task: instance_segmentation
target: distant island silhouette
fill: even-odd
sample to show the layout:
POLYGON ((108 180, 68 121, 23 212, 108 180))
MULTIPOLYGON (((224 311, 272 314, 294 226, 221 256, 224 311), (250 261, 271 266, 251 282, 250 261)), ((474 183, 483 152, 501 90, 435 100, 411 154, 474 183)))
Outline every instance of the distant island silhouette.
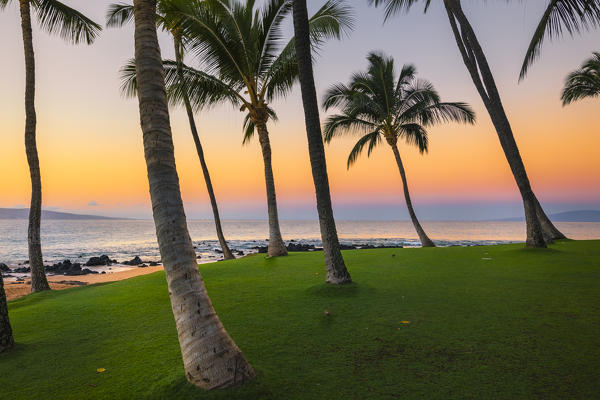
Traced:
MULTIPOLYGON (((125 219, 123 218, 117 218, 94 215, 77 214, 71 213, 42 210, 42 219, 53 220, 106 220, 125 219)), ((25 208, 18 209, 14 208, 0 208, 0 219, 28 219, 29 209, 25 208)))

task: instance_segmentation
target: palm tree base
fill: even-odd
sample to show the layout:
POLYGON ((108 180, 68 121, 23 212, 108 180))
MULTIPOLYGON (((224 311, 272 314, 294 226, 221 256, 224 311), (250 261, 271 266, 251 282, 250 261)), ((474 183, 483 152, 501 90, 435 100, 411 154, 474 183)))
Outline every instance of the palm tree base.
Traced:
POLYGON ((349 284, 353 282, 352 281, 351 277, 347 271, 344 273, 337 273, 335 272, 327 271, 326 283, 328 284, 337 285, 349 284))
POLYGON ((270 240, 269 243, 267 253, 269 257, 287 256, 288 252, 283 240, 270 240))

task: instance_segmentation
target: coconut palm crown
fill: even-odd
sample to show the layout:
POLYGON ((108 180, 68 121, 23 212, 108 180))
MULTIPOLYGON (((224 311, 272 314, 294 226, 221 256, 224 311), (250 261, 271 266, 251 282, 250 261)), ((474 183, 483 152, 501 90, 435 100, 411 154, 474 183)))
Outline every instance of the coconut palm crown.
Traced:
MULTIPOLYGON (((255 6, 255 1, 221 0, 187 1, 183 0, 163 0, 165 13, 175 20, 188 53, 196 56, 200 64, 198 69, 185 65, 182 78, 176 61, 164 61, 166 80, 170 101, 175 104, 183 104, 186 94, 195 110, 226 102, 246 113, 243 125, 245 144, 258 132, 264 162, 270 235, 268 254, 273 257, 287 254, 279 227, 274 180, 271 162, 271 149, 267 126, 268 121, 277 119, 276 113, 270 106, 271 101, 288 95, 298 78, 298 70, 294 39, 285 39, 282 24, 291 13, 293 0, 269 0, 260 8, 255 6)), ((329 38, 340 38, 352 25, 351 11, 338 0, 328 0, 310 19, 310 30, 312 45, 316 48, 329 38)), ((135 69, 130 65, 124 69, 124 90, 135 90, 135 69)))
POLYGON ((360 138, 350 153, 347 163, 348 168, 353 165, 366 146, 368 157, 374 148, 385 140, 392 148, 402 177, 407 205, 415 227, 424 246, 433 246, 433 242, 427 237, 415 215, 410 198, 404 170, 397 146, 398 139, 417 147, 421 153, 427 152, 429 144, 427 128, 440 123, 452 121, 474 124, 475 114, 467 104, 459 102, 443 102, 431 83, 425 80, 416 78, 416 68, 411 65, 404 65, 397 79, 393 59, 381 53, 372 52, 367 57, 369 64, 367 71, 353 74, 348 85, 340 84, 333 85, 324 96, 323 107, 328 110, 334 107, 341 109, 341 113, 330 116, 326 121, 324 129, 324 140, 329 143, 336 136, 347 134, 358 134, 360 138))

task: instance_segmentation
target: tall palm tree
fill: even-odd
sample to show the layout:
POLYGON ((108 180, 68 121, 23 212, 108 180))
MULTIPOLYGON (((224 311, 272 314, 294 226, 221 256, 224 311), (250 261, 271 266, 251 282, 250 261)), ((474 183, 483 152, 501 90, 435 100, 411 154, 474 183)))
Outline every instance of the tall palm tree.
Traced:
POLYGON ((568 75, 561 97, 564 105, 567 105, 571 103, 585 98, 596 97, 600 95, 600 52, 594 52, 592 57, 584 62, 580 69, 574 71, 568 75))
POLYGON ((351 277, 345 265, 341 252, 332 207, 326 161, 320 123, 318 104, 312 66, 312 58, 310 44, 310 30, 306 0, 294 0, 293 7, 293 15, 295 43, 300 84, 301 88, 310 159, 317 202, 317 207, 326 266, 326 283, 342 284, 351 282, 351 277))
MULTIPOLYGON (((526 247, 546 247, 546 242, 565 237, 552 223, 546 215, 533 191, 509 121, 503 106, 499 92, 485 54, 469 21, 463 11, 460 0, 442 0, 444 4, 454 36, 465 65, 482 100, 489 114, 498 135, 499 140, 523 200, 527 228, 526 247)), ((384 3, 386 19, 398 12, 408 10, 417 3, 424 2, 426 12, 432 0, 368 0, 377 6, 384 3)))
MULTIPOLYGON (((82 42, 92 44, 102 27, 79 12, 56 0, 19 0, 21 22, 25 61, 25 111, 26 115, 25 132, 25 145, 30 174, 32 191, 29 214, 28 237, 28 247, 32 286, 32 292, 51 290, 46 277, 43 262, 40 233, 42 198, 41 177, 36 138, 36 127, 37 123, 35 105, 35 60, 33 42, 31 15, 31 8, 35 11, 41 28, 52 34, 58 34, 65 40, 75 44, 82 42)), ((0 0, 0 10, 4 9, 12 0, 0 0)))
POLYGON ((2 274, 0 272, 0 354, 12 348, 14 344, 14 340, 10 323, 8 313, 7 303, 2 274))
POLYGON ((324 96, 323 107, 327 110, 334 107, 341 108, 342 112, 328 118, 325 125, 325 141, 329 142, 336 136, 353 133, 361 136, 349 155, 347 163, 348 168, 355 162, 366 146, 368 156, 384 138, 392 150, 402 179, 404 195, 411 219, 423 247, 435 247, 433 241, 428 237, 418 220, 411 201, 405 171, 397 145, 399 138, 408 144, 417 146, 422 154, 428 151, 428 135, 427 128, 442 122, 454 121, 466 123, 474 123, 474 112, 464 103, 443 103, 432 84, 424 80, 417 80, 415 67, 411 65, 404 65, 397 80, 393 59, 382 54, 372 52, 367 57, 369 64, 367 72, 354 74, 348 85, 339 83, 332 86, 324 96))
POLYGON ((186 377, 191 383, 206 389, 222 388, 244 384, 256 375, 240 350, 227 333, 214 310, 198 269, 194 248, 188 232, 175 162, 163 68, 156 27, 156 0, 134 0, 135 40, 135 49, 140 117, 153 213, 160 253, 164 265, 172 308, 178 333, 186 377))
MULTIPOLYGON (((228 245, 223 232, 217 203, 210 175, 205 158, 203 148, 199 136, 192 108, 187 94, 187 90, 183 87, 182 97, 188 118, 191 132, 201 166, 211 205, 214 219, 217 236, 223 253, 224 259, 235 259, 228 245)), ((168 31, 173 37, 177 66, 178 79, 183 79, 183 73, 184 41, 180 31, 177 27, 178 19, 172 17, 165 12, 167 0, 160 0, 157 6, 157 21, 159 26, 164 30, 168 31)), ((109 6, 107 14, 107 27, 120 27, 131 20, 133 16, 133 6, 123 3, 117 3, 109 6)), ((135 97, 135 86, 124 86, 124 94, 135 97)), ((131 72, 135 71, 135 64, 131 64, 124 68, 129 68, 131 72)))
POLYGON ((524 78, 534 61, 540 56, 543 43, 545 38, 553 39, 560 36, 566 31, 572 36, 577 33, 594 28, 600 27, 600 0, 549 0, 545 11, 533 35, 529 46, 527 50, 520 73, 520 80, 524 78))
MULTIPOLYGON (((287 251, 280 232, 275 187, 271 159, 271 148, 267 123, 277 118, 270 104, 274 99, 283 97, 289 93, 298 76, 294 38, 285 43, 281 27, 291 10, 293 0, 269 0, 261 9, 256 9, 254 0, 243 3, 237 0, 206 0, 198 3, 181 0, 170 0, 171 8, 168 12, 181 17, 180 27, 183 36, 187 38, 189 51, 201 56, 202 68, 198 70, 184 66, 184 85, 179 78, 177 63, 165 63, 169 92, 173 101, 181 103, 186 91, 193 107, 200 108, 227 102, 246 113, 244 124, 244 142, 248 142, 257 131, 263 157, 269 221, 269 239, 268 256, 286 256, 287 251)), ((310 20, 309 25, 313 47, 318 45, 328 38, 339 38, 344 28, 350 23, 348 8, 342 5, 340 0, 329 0, 310 20)))

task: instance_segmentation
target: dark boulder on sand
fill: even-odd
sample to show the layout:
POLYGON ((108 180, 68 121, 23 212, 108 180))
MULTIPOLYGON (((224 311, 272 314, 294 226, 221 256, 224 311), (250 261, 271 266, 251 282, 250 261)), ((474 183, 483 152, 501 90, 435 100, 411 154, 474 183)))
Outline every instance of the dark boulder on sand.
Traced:
POLYGON ((268 251, 268 247, 266 246, 257 246, 252 249, 258 250, 256 251, 259 253, 267 253, 268 251))
POLYGON ((64 260, 63 262, 57 263, 50 266, 45 266, 46 271, 56 274, 60 274, 70 276, 74 276, 92 274, 98 274, 98 272, 85 268, 82 269, 81 263, 73 263, 69 260, 64 260))
POLYGON ((295 252, 302 252, 313 251, 315 250, 315 246, 310 244, 294 243, 291 242, 286 246, 288 251, 295 252))
POLYGON ((13 270, 11 271, 14 273, 30 273, 30 267, 20 267, 13 270))
POLYGON ((149 263, 149 266, 154 267, 152 266, 157 266, 160 264, 154 261, 153 261, 149 263))
POLYGON ((85 264, 85 266, 108 266, 112 264, 114 262, 106 255, 102 255, 99 257, 91 257, 85 264))
POLYGON ((0 272, 10 272, 11 270, 6 264, 2 263, 0 263, 0 272))
POLYGON ((139 256, 135 256, 132 260, 123 262, 122 264, 127 265, 133 266, 137 266, 143 264, 143 262, 140 258, 139 256))

